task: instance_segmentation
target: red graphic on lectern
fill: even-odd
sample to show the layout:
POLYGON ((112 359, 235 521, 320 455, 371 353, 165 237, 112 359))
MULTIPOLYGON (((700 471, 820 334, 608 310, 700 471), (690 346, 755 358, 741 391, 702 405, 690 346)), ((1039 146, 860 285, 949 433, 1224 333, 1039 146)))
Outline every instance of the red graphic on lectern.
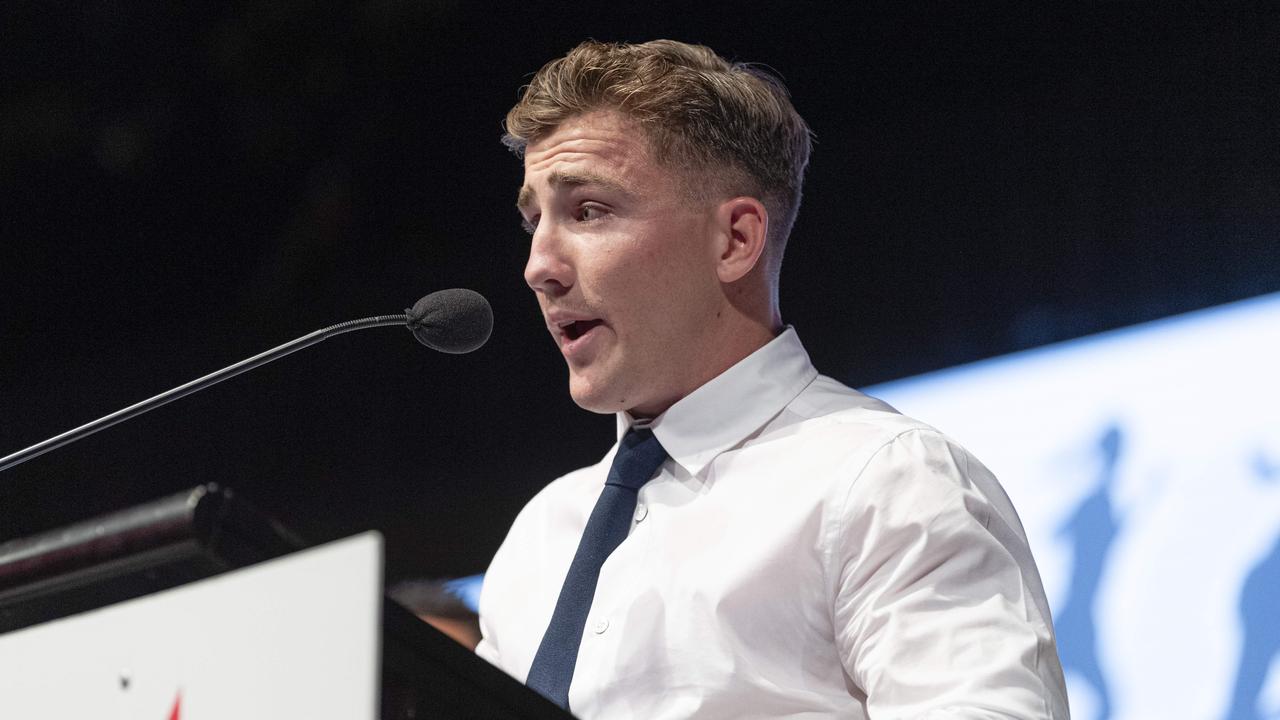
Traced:
POLYGON ((181 704, 181 690, 175 697, 175 700, 169 716, 167 720, 180 720, 181 704))

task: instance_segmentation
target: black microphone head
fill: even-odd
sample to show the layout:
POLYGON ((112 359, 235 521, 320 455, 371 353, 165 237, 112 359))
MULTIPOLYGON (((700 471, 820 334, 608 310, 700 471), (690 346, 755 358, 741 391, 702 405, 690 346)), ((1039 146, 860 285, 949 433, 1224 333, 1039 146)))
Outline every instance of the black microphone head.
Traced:
POLYGON ((406 309, 407 325, 422 344, 444 353, 457 354, 467 353, 477 349, 485 343, 491 334, 493 322, 492 310, 487 300, 477 292, 468 289, 454 288, 434 292, 418 300, 411 309, 406 309))

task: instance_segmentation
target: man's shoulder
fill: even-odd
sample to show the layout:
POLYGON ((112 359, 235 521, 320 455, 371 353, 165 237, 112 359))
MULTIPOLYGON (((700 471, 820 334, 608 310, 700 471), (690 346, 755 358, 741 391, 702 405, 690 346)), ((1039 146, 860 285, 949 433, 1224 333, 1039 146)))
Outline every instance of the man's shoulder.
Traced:
POLYGON ((915 431, 938 433, 935 428, 913 417, 903 414, 886 402, 861 392, 825 375, 820 375, 786 408, 790 422, 799 423, 812 432, 826 432, 869 443, 889 440, 906 432, 915 431))
POLYGON ((978 494, 1024 538, 1025 533, 1007 496, 993 472, 956 439, 932 425, 900 412, 885 402, 852 389, 831 378, 820 376, 792 406, 814 444, 832 449, 831 463, 840 470, 833 479, 840 489, 858 488, 859 497, 868 505, 886 506, 891 505, 907 506, 908 513, 954 496, 978 494))
POLYGON ((798 453, 834 473, 826 477, 841 486, 857 480, 867 468, 891 456, 895 462, 932 465, 945 458, 960 459, 966 472, 985 474, 989 472, 957 440, 926 422, 900 412, 888 403, 849 387, 832 378, 820 375, 757 438, 767 446, 771 440, 779 440, 778 448, 794 443, 798 453))

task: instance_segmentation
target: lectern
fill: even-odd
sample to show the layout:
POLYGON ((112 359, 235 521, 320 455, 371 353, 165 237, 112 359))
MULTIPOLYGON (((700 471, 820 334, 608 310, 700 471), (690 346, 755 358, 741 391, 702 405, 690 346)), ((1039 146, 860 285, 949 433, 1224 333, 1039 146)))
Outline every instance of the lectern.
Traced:
POLYGON ((29 719, 87 717, 154 718, 158 720, 255 719, 357 720, 429 718, 562 719, 571 716, 428 626, 383 595, 381 537, 373 532, 310 548, 222 487, 207 485, 136 508, 0 546, 0 716, 29 719))

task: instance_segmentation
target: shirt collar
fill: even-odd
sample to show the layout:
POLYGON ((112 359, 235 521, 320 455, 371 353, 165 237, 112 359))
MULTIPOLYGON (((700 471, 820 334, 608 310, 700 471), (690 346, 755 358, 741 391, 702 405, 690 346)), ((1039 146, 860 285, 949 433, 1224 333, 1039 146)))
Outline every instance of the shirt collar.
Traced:
POLYGON ((670 457, 695 477, 718 455, 741 442, 775 416, 818 376, 794 329, 788 326, 779 336, 673 405, 664 413, 646 424, 623 412, 617 414, 619 439, 633 425, 650 427, 670 457))

